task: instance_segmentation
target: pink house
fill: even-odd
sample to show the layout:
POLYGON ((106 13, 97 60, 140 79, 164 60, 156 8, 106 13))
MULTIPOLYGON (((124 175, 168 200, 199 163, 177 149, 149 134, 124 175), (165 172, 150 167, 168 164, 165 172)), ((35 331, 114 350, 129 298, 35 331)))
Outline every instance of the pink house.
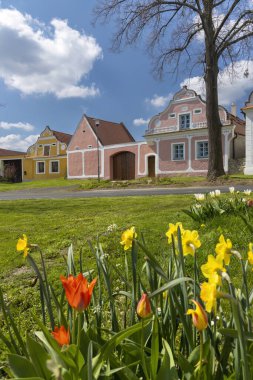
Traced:
POLYGON ((123 123, 117 123, 89 117, 84 114, 73 136, 68 147, 68 178, 99 178, 120 180, 125 179, 132 179, 138 176, 139 159, 141 143, 136 143, 134 139, 123 123))
MULTIPOLYGON (((68 178, 101 178, 115 180, 124 180, 147 176, 163 176, 177 174, 187 174, 197 175, 206 173, 208 165, 208 139, 206 117, 206 104, 196 92, 184 86, 173 98, 165 110, 151 119, 144 136, 146 141, 136 142, 123 123, 116 123, 89 117, 84 114, 69 144, 67 153, 68 161, 68 178)), ((225 171, 228 171, 229 158, 236 158, 245 157, 245 122, 236 116, 235 106, 230 114, 225 108, 220 107, 220 115, 222 123, 223 156, 225 171)))

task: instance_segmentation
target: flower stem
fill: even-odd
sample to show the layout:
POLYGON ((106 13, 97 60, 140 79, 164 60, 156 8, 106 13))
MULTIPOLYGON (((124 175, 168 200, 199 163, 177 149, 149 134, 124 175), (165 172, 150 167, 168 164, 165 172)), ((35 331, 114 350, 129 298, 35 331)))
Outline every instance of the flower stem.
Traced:
POLYGON ((200 331, 200 361, 199 370, 198 379, 200 380, 201 378, 202 367, 203 357, 203 331, 200 331))
POLYGON ((77 345, 76 354, 76 363, 78 371, 79 373, 78 363, 78 359, 80 348, 81 332, 82 327, 81 325, 82 319, 82 315, 79 311, 78 313, 78 317, 77 315, 78 320, 78 324, 77 337, 77 342, 76 347, 77 345))
POLYGON ((147 369, 145 356, 144 347, 144 323, 142 318, 142 322, 141 337, 141 351, 142 363, 142 367, 144 374, 144 378, 147 380, 149 380, 149 377, 147 369))

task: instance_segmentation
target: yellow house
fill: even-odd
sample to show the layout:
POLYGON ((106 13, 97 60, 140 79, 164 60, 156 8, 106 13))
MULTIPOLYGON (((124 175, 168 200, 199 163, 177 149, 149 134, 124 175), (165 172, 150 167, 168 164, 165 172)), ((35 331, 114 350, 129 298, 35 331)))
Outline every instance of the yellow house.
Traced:
POLYGON ((23 180, 52 179, 54 178, 67 177, 67 147, 71 139, 72 135, 61 132, 53 131, 47 126, 40 135, 37 140, 36 143, 28 148, 26 157, 23 163, 23 180))

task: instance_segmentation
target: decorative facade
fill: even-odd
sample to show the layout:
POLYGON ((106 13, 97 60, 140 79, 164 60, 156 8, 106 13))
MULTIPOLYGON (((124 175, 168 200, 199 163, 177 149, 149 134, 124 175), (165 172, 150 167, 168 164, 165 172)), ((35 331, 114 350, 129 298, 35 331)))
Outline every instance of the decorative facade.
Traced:
MULTIPOLYGON (((156 174, 160 175, 181 174, 186 173, 199 175, 206 174, 208 167, 208 135, 206 115, 206 104, 196 92, 184 86, 178 93, 176 93, 165 110, 151 119, 144 137, 149 145, 152 144, 156 146, 156 174)), ((222 134, 223 156, 224 168, 227 173, 228 169, 228 162, 229 158, 239 158, 245 156, 244 146, 245 140, 244 121, 226 110, 225 108, 220 106, 219 109, 220 118, 222 123, 222 134)))
MULTIPOLYGON (((10 160, 0 154, 0 175, 8 168, 9 172, 16 170, 19 174, 19 180, 46 179, 64 177, 71 179, 100 178, 112 180, 127 180, 147 176, 152 177, 184 174, 195 175, 206 175, 208 168, 208 133, 206 115, 206 104, 196 92, 184 86, 180 91, 176 93, 164 111, 152 117, 144 136, 145 141, 136 142, 124 124, 107 121, 84 115, 79 123, 73 136, 69 134, 54 131, 47 127, 43 131, 34 145, 28 148, 27 154, 13 151, 10 160)), ((223 161, 225 171, 228 172, 229 166, 229 159, 237 159, 245 157, 245 122, 236 115, 235 105, 233 105, 230 112, 220 105, 219 110, 221 122, 223 161)), ((243 110, 246 116, 247 143, 246 148, 246 174, 253 174, 253 93, 251 93, 249 100, 243 110)))
POLYGON ((61 132, 53 131, 47 126, 40 135, 37 140, 36 143, 28 148, 26 158, 24 159, 23 172, 23 180, 58 178, 67 176, 67 147, 72 135, 61 132))
MULTIPOLYGON (((206 116, 206 104, 196 92, 184 86, 173 98, 165 110, 151 119, 144 136, 145 141, 136 143, 122 123, 114 123, 96 119, 84 115, 75 132, 68 148, 68 178, 102 178, 111 180, 136 178, 146 176, 163 176, 177 174, 202 175, 207 174, 208 164, 208 134, 206 116)), ((233 106, 232 113, 228 112, 224 107, 218 107, 222 124, 222 137, 224 168, 228 172, 228 162, 230 158, 236 158, 245 157, 245 122, 236 115, 235 106, 233 106)))
POLYGON ((252 91, 247 102, 245 103, 245 107, 242 108, 243 113, 244 112, 246 120, 246 161, 245 165, 244 174, 249 175, 253 175, 253 91, 252 91))

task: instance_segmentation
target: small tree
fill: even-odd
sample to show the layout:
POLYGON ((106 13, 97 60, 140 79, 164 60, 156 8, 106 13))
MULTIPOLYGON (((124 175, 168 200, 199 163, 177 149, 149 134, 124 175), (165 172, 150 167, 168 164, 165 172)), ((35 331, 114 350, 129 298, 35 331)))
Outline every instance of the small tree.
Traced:
POLYGON ((96 18, 106 21, 112 16, 116 17, 117 29, 113 41, 113 49, 118 50, 123 46, 133 44, 143 36, 147 49, 155 59, 154 62, 155 72, 161 76, 169 66, 172 70, 181 66, 185 70, 189 62, 202 68, 206 91, 206 112, 209 141, 209 155, 208 178, 212 180, 224 174, 222 148, 221 122, 218 110, 218 80, 219 68, 235 62, 237 57, 249 59, 253 49, 252 43, 253 29, 253 4, 251 0, 174 0, 170 1, 154 0, 100 0, 94 11, 96 18))

